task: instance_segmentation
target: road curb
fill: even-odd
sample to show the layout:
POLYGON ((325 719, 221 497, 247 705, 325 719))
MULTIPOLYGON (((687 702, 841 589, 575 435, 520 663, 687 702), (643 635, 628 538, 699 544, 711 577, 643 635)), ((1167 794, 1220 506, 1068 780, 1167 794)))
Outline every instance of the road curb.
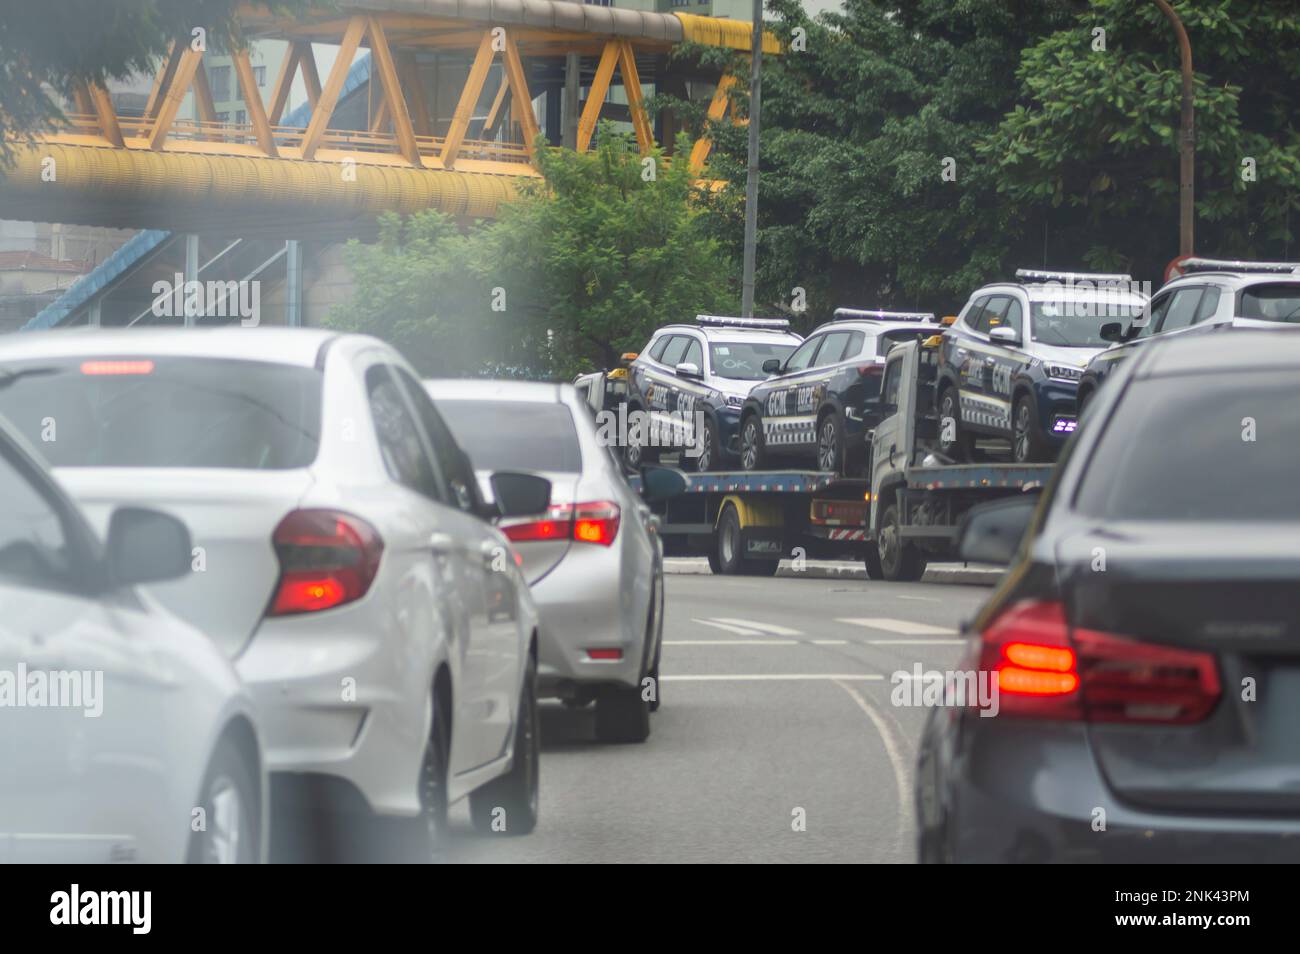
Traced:
MULTIPOLYGON (((996 584, 1004 573, 1000 568, 951 564, 939 564, 927 567, 921 582, 934 583, 990 586, 996 584)), ((777 570, 776 576, 815 579, 853 579, 868 580, 865 570, 860 564, 826 561, 807 561, 802 570, 797 570, 786 561, 777 570)), ((672 575, 712 575, 705 558, 671 557, 665 559, 665 573, 672 575)))

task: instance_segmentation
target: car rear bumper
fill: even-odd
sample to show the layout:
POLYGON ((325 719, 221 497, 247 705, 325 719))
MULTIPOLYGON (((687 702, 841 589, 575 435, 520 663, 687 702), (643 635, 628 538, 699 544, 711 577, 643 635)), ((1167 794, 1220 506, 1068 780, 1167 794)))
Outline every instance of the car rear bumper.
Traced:
POLYGON ((967 718, 960 749, 953 748, 959 720, 951 722, 940 711, 928 723, 923 748, 935 761, 927 768, 924 756, 918 779, 919 826, 942 833, 950 859, 959 862, 1174 863, 1197 862, 1300 862, 1300 818, 1254 817, 1218 813, 1153 811, 1123 800, 1112 791, 1094 761, 1084 726, 1064 723, 1033 724, 1020 720, 967 718))

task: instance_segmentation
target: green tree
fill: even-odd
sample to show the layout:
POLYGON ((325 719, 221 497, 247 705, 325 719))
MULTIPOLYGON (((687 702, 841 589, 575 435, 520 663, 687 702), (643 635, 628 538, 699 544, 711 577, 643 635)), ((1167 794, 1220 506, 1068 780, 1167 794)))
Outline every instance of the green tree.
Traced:
MULTIPOLYGON (((175 38, 190 42, 192 29, 203 28, 208 49, 228 49, 240 42, 236 13, 240 0, 42 0, 38 2, 8 1, 0 4, 0 159, 5 164, 12 162, 12 147, 5 137, 42 132, 64 117, 54 94, 68 97, 77 80, 103 84, 110 78, 122 79, 136 72, 150 72, 175 38)), ((312 5, 311 0, 271 0, 270 7, 290 11, 312 5)))
MULTIPOLYGON (((1018 75, 1023 99, 978 150, 1010 205, 1033 206, 1044 224, 1052 259, 1155 277, 1178 250, 1178 149, 1181 79, 1179 53, 1172 28, 1152 2, 1097 0, 1071 26, 1044 38, 1024 52, 1018 75)), ((1300 134, 1295 125, 1295 92, 1300 81, 1300 22, 1294 4, 1262 0, 1220 0, 1210 3, 1175 2, 1190 37, 1196 74, 1196 247, 1198 252, 1236 257, 1287 257, 1294 253, 1289 219, 1300 201, 1300 134)))

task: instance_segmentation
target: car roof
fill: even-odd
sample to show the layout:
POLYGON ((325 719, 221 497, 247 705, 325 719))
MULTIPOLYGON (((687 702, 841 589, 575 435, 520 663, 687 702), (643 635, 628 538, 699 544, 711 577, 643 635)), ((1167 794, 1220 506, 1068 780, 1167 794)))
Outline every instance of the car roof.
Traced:
POLYGON ((461 378, 442 378, 438 379, 426 379, 422 382, 430 395, 436 400, 515 401, 537 403, 555 403, 564 401, 564 388, 572 390, 572 386, 546 382, 505 379, 461 378))
POLYGON ((652 337, 656 337, 665 332, 690 332, 702 334, 707 341, 738 342, 799 343, 803 339, 789 330, 775 329, 747 328, 731 326, 723 326, 717 327, 683 323, 676 323, 663 326, 655 331, 652 337))
POLYGON ((112 355, 141 355, 248 360, 314 367, 322 347, 329 341, 345 336, 327 329, 223 326, 212 328, 157 327, 143 328, 105 328, 91 327, 17 333, 0 336, 0 361, 112 355))
POLYGON ((1143 378, 1205 373, 1248 372, 1275 370, 1300 370, 1300 335, 1295 331, 1278 331, 1255 329, 1237 329, 1211 335, 1177 335, 1166 338, 1159 335, 1137 353, 1141 362, 1134 375, 1143 378))
POLYGON ((815 328, 810 335, 832 330, 859 330, 876 334, 880 332, 896 330, 942 331, 944 327, 939 322, 911 321, 897 321, 866 319, 840 319, 827 322, 815 328))
POLYGON ((1263 284, 1272 285, 1278 284, 1300 286, 1300 275, 1295 274, 1271 272, 1259 272, 1219 271, 1208 270, 1187 273, 1171 279, 1161 286, 1160 290, 1186 285, 1212 284, 1231 288, 1235 290, 1250 286, 1263 284))
POLYGON ((985 285, 978 289, 970 296, 970 300, 981 296, 1002 292, 1023 291, 1030 301, 1087 301, 1094 300, 1100 295, 1117 303, 1141 305, 1148 301, 1144 295, 1125 289, 1113 289, 1105 286, 1089 289, 1071 285, 1058 284, 1054 285, 1032 282, 998 282, 985 285))

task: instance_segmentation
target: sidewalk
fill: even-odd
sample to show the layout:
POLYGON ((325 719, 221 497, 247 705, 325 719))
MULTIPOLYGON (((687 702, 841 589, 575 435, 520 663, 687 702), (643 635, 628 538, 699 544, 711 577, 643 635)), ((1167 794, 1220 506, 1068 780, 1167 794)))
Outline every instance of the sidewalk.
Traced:
MULTIPOLYGON (((928 565, 921 582, 978 585, 995 585, 1004 572, 1001 568, 975 564, 949 563, 937 563, 928 565)), ((862 563, 838 561, 804 560, 803 570, 797 572, 787 559, 779 567, 776 576, 781 577, 803 577, 821 579, 868 579, 862 563)), ((665 573, 684 575, 706 575, 711 573, 705 557, 667 557, 665 561, 665 573)))

